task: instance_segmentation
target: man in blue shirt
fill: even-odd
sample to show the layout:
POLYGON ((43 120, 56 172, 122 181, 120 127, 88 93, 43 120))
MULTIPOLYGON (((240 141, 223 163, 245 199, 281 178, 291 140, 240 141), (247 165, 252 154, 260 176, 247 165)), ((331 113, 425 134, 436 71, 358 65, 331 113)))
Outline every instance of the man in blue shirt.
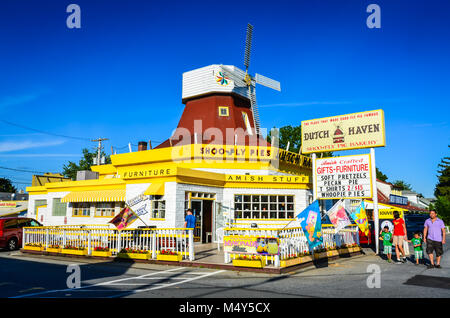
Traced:
POLYGON ((187 209, 187 214, 185 220, 184 228, 190 229, 194 229, 195 227, 196 221, 196 217, 192 214, 192 210, 191 209, 187 209))

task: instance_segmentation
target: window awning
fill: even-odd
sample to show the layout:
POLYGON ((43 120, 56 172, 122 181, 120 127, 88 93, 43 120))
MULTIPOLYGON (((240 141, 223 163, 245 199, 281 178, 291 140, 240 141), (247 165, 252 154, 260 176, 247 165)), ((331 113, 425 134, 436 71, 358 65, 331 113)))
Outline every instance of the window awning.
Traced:
POLYGON ((152 183, 144 193, 146 195, 164 195, 165 188, 164 183, 152 183))
POLYGON ((125 202, 125 197, 126 189, 110 189, 108 190, 84 191, 72 192, 68 194, 63 198, 62 197, 61 202, 125 202))

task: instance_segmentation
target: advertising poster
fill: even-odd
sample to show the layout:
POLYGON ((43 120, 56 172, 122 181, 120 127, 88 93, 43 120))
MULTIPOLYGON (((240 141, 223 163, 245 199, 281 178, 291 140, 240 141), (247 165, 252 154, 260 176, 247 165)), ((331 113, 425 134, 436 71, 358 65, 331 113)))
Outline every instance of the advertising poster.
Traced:
POLYGON ((314 176, 316 180, 315 184, 317 197, 323 199, 334 199, 349 198, 353 199, 362 198, 372 198, 372 192, 371 182, 372 178, 371 173, 370 155, 366 154, 364 155, 359 155, 336 157, 324 158, 316 159, 316 164, 314 176))
POLYGON ((385 146, 385 134, 384 113, 382 109, 370 111, 343 115, 317 119, 302 121, 301 125, 302 133, 302 154, 355 149, 380 147, 385 146))
POLYGON ((229 253, 244 254, 270 255, 278 255, 278 242, 277 238, 257 237, 235 236, 224 236, 224 251, 229 253))

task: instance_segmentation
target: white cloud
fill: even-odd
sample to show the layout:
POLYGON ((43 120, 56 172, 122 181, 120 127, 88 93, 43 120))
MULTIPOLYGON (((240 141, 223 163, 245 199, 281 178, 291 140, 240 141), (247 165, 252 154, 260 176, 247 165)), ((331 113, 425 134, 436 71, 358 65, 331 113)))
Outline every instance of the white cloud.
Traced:
POLYGON ((31 95, 11 96, 4 97, 4 98, 0 100, 0 107, 4 107, 13 106, 29 102, 34 100, 38 98, 40 96, 36 94, 31 94, 31 95))
POLYGON ((272 104, 260 105, 259 107, 263 108, 278 107, 299 107, 303 106, 320 105, 331 105, 350 104, 353 102, 347 101, 311 101, 309 102, 302 102, 284 103, 272 104))
POLYGON ((0 154, 0 157, 3 158, 28 158, 43 157, 41 158, 50 157, 79 157, 82 155, 78 154, 64 154, 52 153, 48 154, 49 153, 45 154, 0 154))
POLYGON ((37 141, 39 142, 33 141, 10 141, 0 142, 0 153, 3 152, 8 152, 27 149, 34 148, 39 148, 44 147, 55 146, 63 144, 66 141, 62 140, 53 140, 51 141, 37 141))

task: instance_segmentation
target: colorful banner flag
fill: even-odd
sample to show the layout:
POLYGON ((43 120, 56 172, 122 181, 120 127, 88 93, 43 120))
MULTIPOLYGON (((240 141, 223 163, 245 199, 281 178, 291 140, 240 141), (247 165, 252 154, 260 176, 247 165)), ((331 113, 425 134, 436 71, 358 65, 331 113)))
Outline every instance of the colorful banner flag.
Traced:
POLYGON ((125 229, 128 226, 135 221, 138 217, 129 207, 125 207, 122 211, 111 220, 107 223, 110 223, 114 224, 117 228, 119 230, 125 229))
POLYGON ((364 203, 364 200, 362 200, 360 206, 350 215, 351 217, 355 222, 358 226, 361 231, 362 232, 367 236, 369 235, 369 231, 368 220, 364 203))
POLYGON ((339 200, 330 210, 328 210, 326 214, 327 214, 332 224, 334 225, 335 229, 335 233, 339 232, 342 229, 351 224, 351 222, 349 218, 345 209, 344 202, 343 200, 339 200))
POLYGON ((312 249, 317 246, 323 243, 321 218, 318 200, 316 200, 310 205, 297 215, 297 219, 298 219, 307 239, 310 249, 312 249))

